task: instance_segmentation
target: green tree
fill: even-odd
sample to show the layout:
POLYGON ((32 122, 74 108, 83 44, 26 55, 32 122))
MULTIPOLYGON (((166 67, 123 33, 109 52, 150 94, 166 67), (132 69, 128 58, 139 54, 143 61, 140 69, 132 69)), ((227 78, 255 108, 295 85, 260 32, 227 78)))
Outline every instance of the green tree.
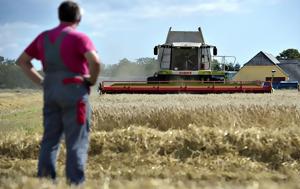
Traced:
POLYGON ((225 66, 225 70, 228 71, 235 71, 234 68, 234 64, 232 63, 227 64, 225 66))
POLYGON ((147 77, 152 75, 159 70, 159 65, 155 58, 149 58, 145 57, 147 58, 140 58, 135 61, 131 61, 125 58, 121 60, 120 60, 118 64, 107 65, 103 68, 102 72, 103 76, 110 77, 147 77))
POLYGON ((223 68, 222 67, 219 62, 219 61, 215 59, 212 61, 211 68, 213 70, 219 71, 223 68))
POLYGON ((237 62, 234 66, 234 71, 239 71, 241 67, 242 66, 238 63, 237 62))
POLYGON ((300 59, 300 54, 298 50, 297 49, 289 48, 291 49, 287 49, 281 52, 276 58, 279 59, 300 59))
POLYGON ((140 67, 140 71, 142 75, 147 76, 151 76, 156 72, 159 70, 159 64, 155 58, 139 58, 139 60, 138 58, 136 62, 140 67))
POLYGON ((15 60, 11 59, 4 59, 4 57, 0 57, 0 89, 3 88, 11 88, 9 89, 16 88, 36 88, 34 89, 40 88, 32 82, 24 73, 20 68, 20 67, 15 64, 15 60))
POLYGON ((241 66, 239 65, 241 64, 237 63, 236 64, 231 62, 226 64, 221 64, 218 60, 214 59, 212 62, 211 66, 212 68, 212 70, 220 71, 224 69, 224 65, 225 67, 225 71, 239 71, 241 66))
POLYGON ((154 62, 156 62, 155 59, 156 58, 151 58, 145 57, 147 58, 140 58, 136 60, 137 65, 138 64, 142 64, 145 65, 146 64, 150 64, 154 62))
POLYGON ((1 65, 4 61, 4 57, 0 56, 0 63, 1 65))

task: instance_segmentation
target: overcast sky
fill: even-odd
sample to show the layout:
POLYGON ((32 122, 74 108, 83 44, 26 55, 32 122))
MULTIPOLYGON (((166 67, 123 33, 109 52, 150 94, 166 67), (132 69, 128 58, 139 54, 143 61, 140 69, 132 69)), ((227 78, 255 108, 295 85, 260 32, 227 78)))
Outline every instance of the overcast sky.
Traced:
MULTIPOLYGON (((268 52, 276 56, 283 50, 289 48, 296 48, 300 50, 300 0, 295 0, 78 0, 84 12, 83 18, 78 30, 87 33, 94 42, 104 64, 116 64, 120 59, 125 58, 132 60, 142 57, 153 57, 153 46, 164 43, 170 25, 175 30, 196 30, 200 26, 203 32, 206 43, 217 46, 219 55, 233 55, 237 57, 237 61, 242 65, 260 51, 268 52)), ((0 55, 14 60, 41 31, 58 26, 57 8, 62 0, 0 0, 0 55)))

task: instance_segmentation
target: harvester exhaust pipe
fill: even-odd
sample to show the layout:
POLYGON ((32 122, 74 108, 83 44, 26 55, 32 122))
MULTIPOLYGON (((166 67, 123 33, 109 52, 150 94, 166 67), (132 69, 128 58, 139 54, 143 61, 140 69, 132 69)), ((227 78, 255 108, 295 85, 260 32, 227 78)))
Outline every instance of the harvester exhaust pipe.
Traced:
POLYGON ((198 30, 200 34, 202 39, 203 39, 203 43, 205 44, 204 38, 203 35, 201 28, 202 27, 198 27, 198 30))

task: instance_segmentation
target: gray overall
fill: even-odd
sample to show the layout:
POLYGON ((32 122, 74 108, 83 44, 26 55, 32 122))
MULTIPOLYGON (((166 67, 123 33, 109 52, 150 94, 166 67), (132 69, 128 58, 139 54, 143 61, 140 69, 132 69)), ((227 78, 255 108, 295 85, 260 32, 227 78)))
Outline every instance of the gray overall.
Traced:
POLYGON ((44 50, 45 58, 44 69, 45 73, 44 86, 44 101, 43 118, 44 132, 42 140, 38 166, 38 177, 49 177, 55 180, 56 176, 56 160, 60 141, 63 135, 65 140, 66 148, 66 176, 68 181, 73 184, 81 184, 85 179, 84 171, 87 158, 87 154, 89 143, 89 126, 90 108, 88 100, 89 92, 88 87, 83 84, 76 76, 80 76, 80 74, 71 72, 64 64, 61 56, 60 49, 63 39, 67 32, 62 32, 56 40, 54 44, 50 42, 48 34, 46 32, 44 39, 44 50))

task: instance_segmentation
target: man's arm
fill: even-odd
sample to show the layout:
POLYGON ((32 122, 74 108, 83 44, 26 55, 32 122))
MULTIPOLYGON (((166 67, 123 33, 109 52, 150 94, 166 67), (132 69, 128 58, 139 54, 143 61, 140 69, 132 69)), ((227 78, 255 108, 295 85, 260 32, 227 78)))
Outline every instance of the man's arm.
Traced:
POLYGON ((43 77, 41 76, 33 66, 31 62, 32 58, 25 52, 23 52, 17 60, 16 63, 19 67, 20 66, 24 73, 35 83, 39 85, 41 85, 43 81, 43 77))
POLYGON ((100 60, 98 55, 96 51, 88 51, 90 52, 86 52, 84 55, 89 64, 90 77, 86 79, 93 85, 97 82, 97 79, 99 75, 100 71, 100 60))

